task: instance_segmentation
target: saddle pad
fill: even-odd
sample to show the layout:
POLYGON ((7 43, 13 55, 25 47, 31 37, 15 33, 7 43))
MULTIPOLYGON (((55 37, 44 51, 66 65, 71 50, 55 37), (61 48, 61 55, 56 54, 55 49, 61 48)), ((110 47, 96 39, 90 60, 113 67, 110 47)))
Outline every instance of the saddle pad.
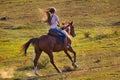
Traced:
POLYGON ((48 35, 53 36, 56 40, 58 43, 63 44, 64 42, 64 37, 63 39, 62 35, 58 34, 58 33, 51 29, 50 29, 48 33, 48 35))

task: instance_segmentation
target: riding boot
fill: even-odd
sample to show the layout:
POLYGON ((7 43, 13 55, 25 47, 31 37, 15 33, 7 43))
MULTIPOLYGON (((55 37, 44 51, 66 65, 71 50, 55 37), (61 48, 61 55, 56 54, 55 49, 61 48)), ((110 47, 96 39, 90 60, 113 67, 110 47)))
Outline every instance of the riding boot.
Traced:
POLYGON ((64 41, 64 49, 68 50, 67 49, 67 38, 65 38, 64 41))

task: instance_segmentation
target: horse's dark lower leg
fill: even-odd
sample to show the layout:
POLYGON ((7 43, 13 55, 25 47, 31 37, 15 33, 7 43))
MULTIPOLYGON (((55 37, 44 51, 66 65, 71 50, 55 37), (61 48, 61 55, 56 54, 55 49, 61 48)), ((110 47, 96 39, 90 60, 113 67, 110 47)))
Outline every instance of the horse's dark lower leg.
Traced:
POLYGON ((74 62, 76 62, 76 53, 71 46, 70 46, 68 50, 74 54, 74 62))
POLYGON ((35 53, 36 53, 34 61, 34 73, 39 76, 39 73, 37 71, 37 63, 40 56, 42 52, 42 51, 35 49, 35 53))
POLYGON ((53 53, 47 53, 50 59, 51 64, 52 64, 59 74, 60 73, 62 72, 62 71, 58 69, 54 62, 54 60, 53 53))
POLYGON ((76 53, 71 46, 70 46, 68 50, 74 54, 74 62, 72 64, 75 68, 79 67, 76 65, 76 53))
POLYGON ((64 51, 68 57, 71 61, 73 63, 72 57, 71 57, 67 51, 67 50, 64 51))
POLYGON ((40 52, 39 54, 36 54, 34 61, 34 67, 38 66, 37 65, 38 60, 40 56, 40 52))

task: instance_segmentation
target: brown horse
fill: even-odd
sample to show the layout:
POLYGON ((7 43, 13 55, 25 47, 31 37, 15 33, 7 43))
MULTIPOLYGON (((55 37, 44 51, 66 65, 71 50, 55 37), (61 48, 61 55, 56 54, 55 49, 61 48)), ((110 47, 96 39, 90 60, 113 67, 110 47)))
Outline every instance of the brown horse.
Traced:
MULTIPOLYGON (((51 64, 52 64, 57 71, 57 72, 61 73, 62 71, 58 69, 54 62, 54 58, 53 53, 54 52, 64 51, 65 53, 71 61, 72 62, 72 66, 75 68, 77 68, 76 61, 76 52, 72 49, 71 44, 71 40, 68 36, 67 38, 67 42, 68 46, 67 45, 67 50, 65 50, 64 46, 63 48, 64 44, 62 44, 58 43, 56 39, 54 39, 56 38, 52 36, 47 34, 48 35, 42 35, 41 37, 37 38, 33 38, 31 39, 23 45, 23 49, 25 56, 26 54, 26 52, 30 44, 32 43, 34 47, 35 52, 36 56, 35 54, 34 65, 34 73, 39 76, 39 73, 37 71, 37 63, 40 56, 42 52, 43 51, 48 54, 48 55, 50 59, 51 64), (74 60, 71 59, 73 58, 69 55, 68 51, 72 52, 74 55, 74 60)), ((74 29, 73 22, 69 22, 68 24, 61 28, 62 29, 66 32, 67 35, 71 35, 73 37, 77 36, 76 35, 74 29)))

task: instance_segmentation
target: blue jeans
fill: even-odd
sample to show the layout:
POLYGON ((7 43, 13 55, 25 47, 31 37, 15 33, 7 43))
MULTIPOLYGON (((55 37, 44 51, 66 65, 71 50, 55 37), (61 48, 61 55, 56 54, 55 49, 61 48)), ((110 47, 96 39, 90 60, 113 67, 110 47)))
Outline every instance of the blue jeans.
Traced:
POLYGON ((64 39, 68 37, 67 36, 62 30, 58 28, 53 28, 55 29, 51 29, 53 30, 64 38, 64 39))

